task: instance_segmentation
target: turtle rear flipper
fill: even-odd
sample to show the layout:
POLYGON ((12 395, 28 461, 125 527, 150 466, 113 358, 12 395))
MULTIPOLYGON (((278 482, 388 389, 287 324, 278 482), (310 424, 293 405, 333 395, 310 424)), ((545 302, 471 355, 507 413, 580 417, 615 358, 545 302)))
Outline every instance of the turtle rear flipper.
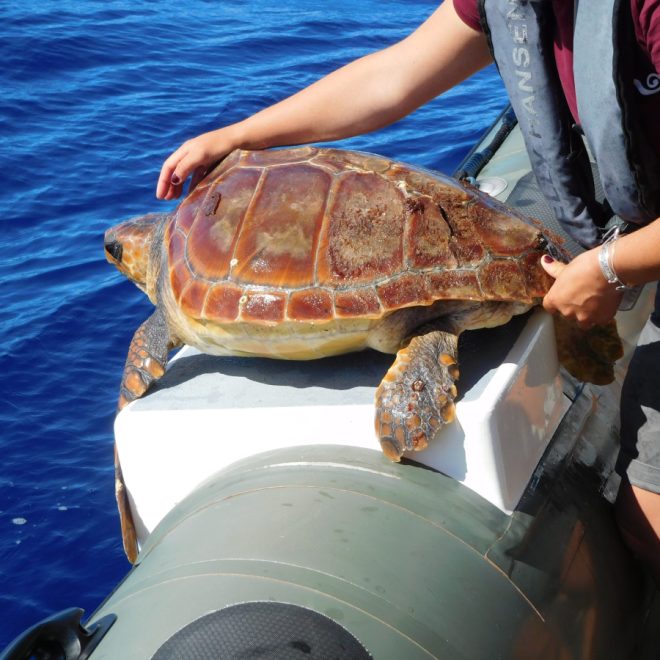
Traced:
POLYGON ((399 351, 394 362, 378 387, 375 397, 376 411, 375 426, 384 454, 392 460, 399 461, 405 451, 425 449, 441 425, 453 421, 455 414, 454 400, 457 392, 454 382, 458 379, 457 354, 457 335, 441 330, 436 330, 413 338, 408 345, 399 351))
POLYGON ((613 320, 604 325, 596 325, 586 331, 557 313, 554 317, 555 331, 559 361, 569 373, 581 381, 601 385, 610 384, 614 379, 614 363, 623 356, 623 346, 617 330, 616 321, 613 320))

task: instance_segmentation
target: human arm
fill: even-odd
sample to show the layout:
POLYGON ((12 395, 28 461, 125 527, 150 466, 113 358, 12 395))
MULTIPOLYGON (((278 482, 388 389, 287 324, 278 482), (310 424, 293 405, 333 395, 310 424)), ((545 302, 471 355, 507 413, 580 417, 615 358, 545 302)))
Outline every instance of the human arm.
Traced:
MULTIPOLYGON (((552 313, 559 313, 586 328, 596 324, 604 324, 615 316, 623 294, 617 290, 615 284, 609 284, 601 271, 598 259, 600 246, 581 254, 568 264, 542 259, 543 268, 556 280, 544 299, 543 305, 546 310, 552 313)), ((651 223, 629 234, 620 237, 616 241, 612 258, 612 266, 621 281, 629 286, 653 282, 660 279, 660 217, 651 223)))
POLYGON ((290 97, 244 120, 201 135, 184 143, 163 164, 157 186, 157 198, 168 200, 180 197, 185 179, 192 174, 193 187, 211 165, 236 148, 254 149, 340 139, 372 131, 392 123, 458 83, 489 63, 491 58, 484 36, 466 25, 455 12, 452 0, 446 1, 413 33, 398 43, 352 62, 290 97))

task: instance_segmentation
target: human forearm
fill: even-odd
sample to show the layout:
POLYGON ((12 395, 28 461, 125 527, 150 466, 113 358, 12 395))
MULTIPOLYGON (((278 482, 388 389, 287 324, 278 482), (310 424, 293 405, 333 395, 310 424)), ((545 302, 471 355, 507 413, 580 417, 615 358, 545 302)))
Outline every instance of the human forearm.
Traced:
POLYGON ((660 217, 649 224, 616 240, 612 257, 612 265, 619 279, 627 285, 633 285, 656 281, 660 279, 660 217))

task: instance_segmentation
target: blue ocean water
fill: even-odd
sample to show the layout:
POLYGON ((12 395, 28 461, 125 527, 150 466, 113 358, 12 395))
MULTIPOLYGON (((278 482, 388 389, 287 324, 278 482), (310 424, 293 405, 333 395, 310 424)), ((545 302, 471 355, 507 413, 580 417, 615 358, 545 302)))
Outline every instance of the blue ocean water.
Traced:
MULTIPOLYGON (((277 0, 216 1, 32 0, 0 4, 0 91, 0 227, 0 451, 0 649, 26 627, 53 612, 76 605, 90 613, 130 568, 122 552, 113 488, 113 419, 119 381, 129 341, 137 325, 151 312, 147 299, 106 262, 101 248, 104 229, 130 215, 171 208, 153 197, 161 161, 187 137, 237 120, 293 92, 352 59, 401 39, 432 12, 438 3, 428 0, 277 0)), ((390 128, 340 143, 450 173, 503 106, 506 99, 492 67, 390 128)))

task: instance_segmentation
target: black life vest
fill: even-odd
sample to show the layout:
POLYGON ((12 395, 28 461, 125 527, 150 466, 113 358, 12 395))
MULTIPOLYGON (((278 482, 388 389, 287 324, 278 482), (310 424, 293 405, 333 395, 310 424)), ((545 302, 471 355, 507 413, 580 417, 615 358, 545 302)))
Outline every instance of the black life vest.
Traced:
POLYGON ((589 148, 597 163, 606 203, 596 201, 589 159, 581 137, 574 128, 573 120, 562 90, 553 55, 552 9, 550 0, 479 0, 482 25, 520 125, 539 186, 565 231, 583 247, 589 248, 599 244, 605 226, 613 213, 627 223, 643 225, 660 216, 660 159, 640 133, 635 111, 630 56, 636 46, 630 11, 630 0, 576 0, 574 44, 574 73, 580 122, 589 148))

